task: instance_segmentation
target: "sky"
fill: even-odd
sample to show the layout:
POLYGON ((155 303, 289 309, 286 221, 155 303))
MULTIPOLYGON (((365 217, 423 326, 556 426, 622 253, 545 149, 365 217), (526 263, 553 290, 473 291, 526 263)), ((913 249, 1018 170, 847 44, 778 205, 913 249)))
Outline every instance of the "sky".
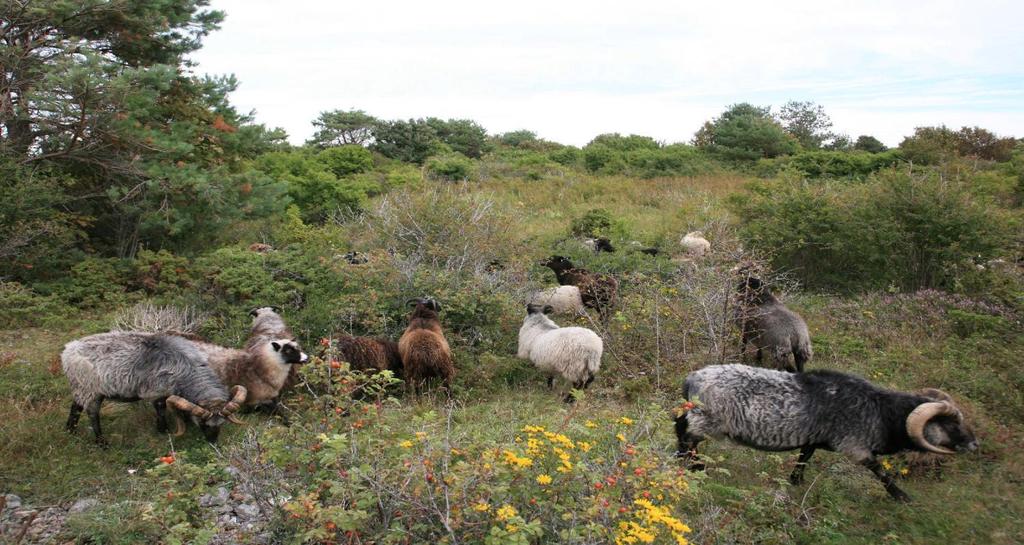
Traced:
POLYGON ((380 119, 435 117, 474 119, 493 134, 524 128, 564 144, 583 145, 601 133, 642 134, 666 142, 688 142, 704 122, 739 101, 777 108, 789 100, 810 100, 823 106, 839 132, 853 136, 868 134, 895 146, 918 125, 981 126, 1004 136, 1024 136, 1024 2, 1015 1, 717 1, 618 1, 518 0, 514 2, 446 1, 212 0, 211 6, 227 13, 222 28, 206 38, 202 49, 192 55, 198 73, 235 75, 241 83, 231 100, 241 112, 254 111, 257 122, 286 129, 293 144, 302 144, 313 132, 312 122, 322 111, 360 109, 380 119))

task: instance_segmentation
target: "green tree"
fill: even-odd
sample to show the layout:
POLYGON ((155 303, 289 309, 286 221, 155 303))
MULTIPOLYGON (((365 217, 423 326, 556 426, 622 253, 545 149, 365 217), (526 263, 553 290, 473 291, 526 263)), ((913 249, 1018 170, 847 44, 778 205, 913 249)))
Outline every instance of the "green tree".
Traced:
POLYGON ((361 146, 351 145, 345 145, 321 150, 316 157, 324 166, 329 171, 339 178, 368 171, 373 167, 373 154, 361 146))
POLYGON ((520 147, 526 144, 531 144, 537 142, 538 138, 536 133, 528 130, 517 130, 504 133, 498 136, 497 138, 500 143, 507 146, 516 147, 520 147))
POLYGON ((866 151, 872 153, 878 153, 886 151, 887 148, 881 141, 874 137, 869 135, 862 135, 858 137, 853 146, 855 150, 866 151))
POLYGON ((905 138, 898 146, 907 160, 917 164, 933 165, 946 162, 956 157, 959 144, 957 134, 952 130, 943 125, 936 127, 916 127, 913 135, 905 138))
POLYGON ((819 149, 825 143, 837 136, 831 132, 832 122, 822 106, 809 101, 789 101, 781 107, 778 118, 785 130, 796 138, 805 149, 819 149))
POLYGON ((439 137, 436 131, 427 121, 420 119, 410 119, 406 121, 400 120, 378 122, 374 127, 372 149, 387 157, 406 162, 421 164, 429 157, 444 151, 446 147, 439 137))
POLYGON ((1014 138, 1009 137, 1001 138, 990 131, 979 127, 968 127, 964 126, 956 133, 957 151, 960 156, 973 157, 1001 162, 1010 161, 1017 142, 1014 138))
POLYGON ((379 121, 375 118, 367 114, 362 110, 353 110, 348 111, 338 110, 323 112, 313 122, 316 131, 307 144, 322 148, 346 145, 368 145, 372 138, 374 125, 379 121))
POLYGON ((477 159, 486 151, 488 146, 486 130, 474 121, 466 119, 450 119, 446 121, 436 118, 429 118, 425 121, 435 132, 438 138, 453 150, 467 157, 477 159))
POLYGON ((703 147, 725 159, 750 161, 762 158, 770 158, 794 153, 799 147, 797 140, 784 129, 771 115, 769 107, 759 107, 746 103, 732 105, 720 116, 704 126, 694 138, 699 147, 703 147))

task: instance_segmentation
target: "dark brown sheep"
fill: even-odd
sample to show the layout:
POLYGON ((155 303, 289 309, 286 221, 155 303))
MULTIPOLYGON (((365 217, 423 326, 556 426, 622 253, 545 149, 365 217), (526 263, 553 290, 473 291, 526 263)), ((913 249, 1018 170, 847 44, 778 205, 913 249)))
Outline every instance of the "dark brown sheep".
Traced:
POLYGON ((396 376, 402 375, 402 362, 397 343, 388 339, 350 336, 343 335, 334 339, 333 346, 342 360, 349 362, 352 370, 375 371, 391 370, 396 376))
POLYGON ((410 306, 415 306, 409 317, 409 324, 398 343, 398 347, 403 367, 403 377, 414 392, 423 387, 429 378, 440 377, 449 393, 455 371, 450 349, 442 331, 439 320, 440 305, 432 299, 415 298, 409 301, 410 306))
POLYGON ((560 285, 574 285, 579 288, 583 304, 598 311, 603 322, 606 324, 612 309, 617 302, 619 285, 617 279, 608 274, 594 273, 585 269, 574 267, 571 261, 565 257, 555 255, 540 263, 542 265, 548 267, 554 271, 560 285))

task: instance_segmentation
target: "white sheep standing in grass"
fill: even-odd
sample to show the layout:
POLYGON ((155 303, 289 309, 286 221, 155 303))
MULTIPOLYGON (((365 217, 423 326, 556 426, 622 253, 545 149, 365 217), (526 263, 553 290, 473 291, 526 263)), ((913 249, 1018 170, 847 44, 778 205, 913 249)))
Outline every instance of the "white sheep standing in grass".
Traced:
MULTIPOLYGON (((517 357, 532 361, 537 368, 548 375, 548 387, 552 387, 555 376, 560 375, 577 389, 586 389, 599 371, 604 342, 593 330, 580 327, 560 327, 546 316, 553 311, 552 305, 529 304, 527 308, 527 314, 520 330, 517 357)), ((570 394, 565 397, 565 402, 572 402, 574 397, 570 394)))
POLYGON ((686 234, 680 241, 680 244, 688 255, 692 257, 702 257, 710 250, 711 246, 710 242, 704 238, 702 231, 694 231, 686 234))
POLYGON ((532 292, 526 297, 526 305, 538 305, 542 308, 546 305, 551 305, 553 314, 568 314, 579 315, 586 314, 579 287, 572 285, 563 285, 539 290, 532 292))

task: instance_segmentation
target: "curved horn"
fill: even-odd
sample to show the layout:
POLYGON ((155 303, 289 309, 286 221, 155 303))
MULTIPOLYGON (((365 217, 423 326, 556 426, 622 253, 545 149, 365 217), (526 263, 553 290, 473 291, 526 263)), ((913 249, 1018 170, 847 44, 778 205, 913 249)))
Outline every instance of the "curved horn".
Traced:
POLYGON ((417 304, 419 304, 423 302, 423 298, 413 298, 408 300, 406 303, 409 306, 413 306, 417 304))
POLYGON ((208 419, 212 414, 210 411, 187 400, 178 396, 172 395, 167 398, 166 403, 182 411, 187 412, 203 420, 208 419))
POLYGON ((231 399, 224 406, 221 410, 220 413, 234 423, 240 423, 237 419, 231 420, 231 415, 240 409, 241 405, 244 403, 247 396, 247 391, 245 387, 240 385, 236 385, 231 388, 231 399))
POLYGON ((912 441, 920 447, 928 451, 939 454, 956 454, 953 450, 931 444, 924 436, 924 428, 928 421, 935 417, 945 415, 959 415, 959 411, 951 403, 942 401, 924 403, 915 408, 907 417, 906 426, 907 432, 912 441))
POLYGON ((186 428, 184 420, 177 410, 172 409, 171 413, 175 421, 175 431, 174 436, 179 437, 183 436, 186 430, 186 428))
POLYGON ((256 307, 252 309, 251 309, 248 314, 250 317, 254 317, 254 318, 258 316, 258 310, 263 307, 256 307))

